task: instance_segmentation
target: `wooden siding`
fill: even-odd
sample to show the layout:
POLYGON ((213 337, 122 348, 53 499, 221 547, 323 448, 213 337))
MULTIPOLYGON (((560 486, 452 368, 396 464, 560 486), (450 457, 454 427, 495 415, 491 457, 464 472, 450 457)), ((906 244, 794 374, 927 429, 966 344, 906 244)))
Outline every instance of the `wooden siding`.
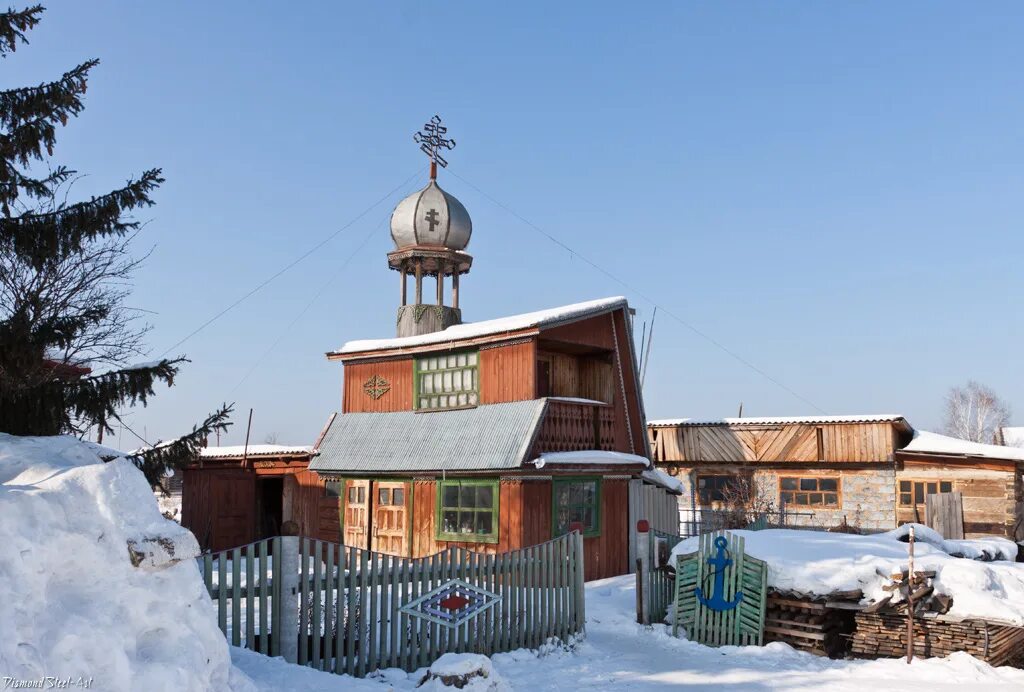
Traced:
MULTIPOLYGON (((436 480, 417 480, 413 482, 412 515, 412 558, 430 555, 449 547, 462 547, 481 553, 499 553, 545 542, 552 538, 551 508, 552 498, 552 482, 548 480, 503 479, 500 483, 499 502, 499 534, 497 543, 449 542, 436 540, 436 480)), ((601 535, 584 540, 585 577, 588 581, 628 573, 628 479, 606 480, 602 481, 601 535)))
POLYGON ((413 358, 372 362, 354 362, 345 364, 342 407, 344 413, 361 412, 387 412, 413 410, 413 358), (391 389, 376 400, 364 391, 364 384, 376 375, 381 377, 389 383, 391 389))
POLYGON ((531 341, 481 350, 479 360, 480 404, 486 404, 535 399, 535 395, 536 343, 531 341))
POLYGON ((652 427, 648 431, 655 461, 662 463, 742 462, 755 463, 786 462, 829 462, 834 463, 883 462, 892 461, 895 444, 895 433, 891 423, 865 423, 861 424, 799 424, 755 426, 727 425, 652 427))
POLYGON ((327 497, 324 484, 317 474, 306 469, 306 461, 283 467, 242 469, 239 461, 232 465, 191 467, 184 470, 182 497, 182 525, 193 532, 203 549, 220 550, 247 544, 257 539, 259 520, 257 516, 257 478, 282 477, 282 521, 294 521, 299 527, 299 534, 324 540, 340 540, 339 498, 327 497))
POLYGON ((541 333, 541 339, 561 342, 589 348, 610 350, 615 348, 611 325, 611 314, 622 314, 621 310, 614 312, 585 319, 569 324, 543 329, 541 333))
POLYGON ((220 550, 250 543, 254 540, 256 531, 255 504, 255 474, 233 469, 189 469, 184 470, 182 501, 182 525, 194 533, 202 549, 220 550))
MULTIPOLYGON (((999 535, 1014 539, 1020 537, 1021 526, 1019 484, 1013 466, 1003 470, 977 468, 921 462, 904 462, 904 468, 896 473, 897 489, 900 480, 932 482, 951 481, 953 492, 961 492, 963 499, 964 531, 967 538, 987 535, 999 535)), ((914 521, 925 522, 925 503, 921 503, 917 508, 897 506, 897 518, 899 523, 914 521)))

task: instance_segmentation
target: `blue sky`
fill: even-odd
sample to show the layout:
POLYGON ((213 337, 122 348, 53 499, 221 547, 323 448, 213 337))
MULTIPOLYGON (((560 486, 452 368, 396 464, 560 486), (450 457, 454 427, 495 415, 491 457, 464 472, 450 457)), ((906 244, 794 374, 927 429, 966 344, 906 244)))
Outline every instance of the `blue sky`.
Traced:
MULTIPOLYGON (((800 400, 659 310, 644 397, 650 417, 734 415, 741 401, 748 416, 815 413, 810 403, 829 413, 899 412, 920 428, 939 426, 945 390, 972 377, 988 384, 1010 401, 1024 424, 1021 297, 1024 286, 1024 129, 1024 5, 1017 3, 868 2, 858 3, 308 3, 285 10, 280 3, 52 3, 30 45, 5 62, 5 87, 47 80, 88 57, 98 57, 84 113, 61 132, 56 159, 90 174, 77 188, 81 195, 102 193, 152 165, 167 175, 136 248, 153 248, 132 303, 152 311, 151 356, 158 356, 215 314, 340 229, 404 180, 408 193, 425 182, 425 161, 410 137, 432 113, 442 114, 458 144, 439 183, 463 201, 474 219, 474 268, 461 287, 465 319, 482 319, 623 293, 645 321, 656 302, 796 392, 800 400), (491 202, 474 185, 625 282, 618 285, 491 202)), ((386 221, 398 192, 300 263, 175 349, 192 359, 175 384, 127 420, 150 440, 177 435, 222 401, 236 401, 236 425, 224 442, 242 442, 248 409, 254 408, 253 441, 275 432, 281 442, 310 442, 340 401, 341 368, 322 356, 348 339, 391 336, 399 286, 384 257, 391 244, 386 221)))

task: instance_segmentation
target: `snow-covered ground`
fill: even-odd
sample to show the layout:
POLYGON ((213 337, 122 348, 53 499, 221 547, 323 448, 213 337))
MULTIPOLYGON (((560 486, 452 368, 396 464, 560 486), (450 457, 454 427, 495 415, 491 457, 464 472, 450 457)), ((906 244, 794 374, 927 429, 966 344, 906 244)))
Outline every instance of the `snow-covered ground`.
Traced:
MULTIPOLYGON (((409 674, 396 670, 380 671, 363 680, 314 671, 227 645, 193 559, 199 550, 194 537, 181 526, 163 518, 141 472, 124 459, 103 463, 94 448, 71 438, 19 438, 0 434, 0 686, 6 679, 32 681, 48 676, 91 679, 90 690, 233 690, 237 692, 339 690, 414 690, 426 671, 409 674)), ((809 689, 863 690, 1024 689, 1024 671, 1007 668, 995 669, 966 655, 919 661, 832 661, 796 651, 782 644, 759 647, 713 649, 672 637, 667 625, 645 628, 635 624, 633 577, 626 576, 587 584, 587 637, 568 650, 557 646, 541 652, 520 651, 492 656, 490 678, 475 678, 467 690, 663 690, 669 687, 715 690, 809 689)), ((451 671, 467 662, 457 658, 448 662, 451 671)), ((994 568, 1001 564, 964 562, 994 568)))
MULTIPOLYGON (((779 643, 761 647, 726 647, 715 649, 672 637, 670 627, 661 624, 648 629, 635 623, 634 578, 625 576, 587 584, 587 637, 572 650, 556 649, 543 653, 520 651, 492 656, 493 667, 508 689, 535 692, 542 690, 665 690, 673 687, 694 690, 845 690, 857 692, 889 690, 1024 690, 1024 669, 994 668, 963 653, 944 659, 917 660, 908 666, 904 660, 835 661, 801 652, 779 643)), ((397 670, 383 671, 377 677, 360 680, 309 670, 294 675, 294 666, 240 649, 232 649, 233 663, 252 680, 256 690, 354 690, 358 692, 414 689, 425 671, 409 674, 397 670)))
MULTIPOLYGON (((872 602, 890 596, 882 587, 890 581, 884 576, 906 568, 908 563, 908 545, 898 539, 909 531, 907 526, 884 533, 865 536, 790 529, 732 532, 745 538, 745 553, 768 562, 768 585, 777 589, 824 596, 839 591, 863 590, 865 602, 872 602)), ((935 592, 953 596, 950 616, 984 618, 1024 627, 1024 563, 1015 563, 1017 545, 1007 539, 995 537, 965 540, 945 540, 933 530, 916 524, 915 570, 935 570, 935 592)), ((676 545, 673 554, 693 552, 699 547, 695 537, 676 545)))

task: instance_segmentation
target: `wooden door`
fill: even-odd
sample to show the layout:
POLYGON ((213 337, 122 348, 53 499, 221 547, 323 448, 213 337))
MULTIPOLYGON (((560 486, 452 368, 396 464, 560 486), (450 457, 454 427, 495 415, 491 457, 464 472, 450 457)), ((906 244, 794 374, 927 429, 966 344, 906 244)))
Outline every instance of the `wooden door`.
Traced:
POLYGON ((255 506, 255 479, 253 475, 242 471, 229 471, 225 472, 213 472, 210 495, 212 511, 208 530, 210 538, 208 543, 213 552, 244 545, 255 540, 256 525, 255 506))
POLYGON ((365 549, 369 547, 370 517, 368 509, 368 502, 370 494, 370 483, 366 480, 347 480, 346 487, 344 517, 344 545, 365 549))
POLYGON ((409 556, 408 527, 408 491, 407 484, 402 482, 378 481, 373 483, 373 506, 372 549, 379 552, 402 556, 409 556))

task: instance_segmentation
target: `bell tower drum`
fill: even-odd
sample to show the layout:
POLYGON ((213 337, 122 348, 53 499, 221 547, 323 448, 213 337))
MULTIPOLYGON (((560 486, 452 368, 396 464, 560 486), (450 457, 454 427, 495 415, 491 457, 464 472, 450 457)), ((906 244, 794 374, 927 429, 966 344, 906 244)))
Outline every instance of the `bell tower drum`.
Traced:
POLYGON ((391 219, 391 233, 396 249, 388 254, 389 267, 401 274, 401 304, 398 310, 397 337, 413 336, 439 331, 462 322, 459 304, 459 278, 470 271, 472 258, 466 251, 472 232, 472 220, 460 201, 442 189, 436 182, 438 165, 448 167, 439 151, 454 149, 455 141, 444 137, 448 130, 436 114, 413 138, 431 161, 430 180, 426 187, 404 199, 394 209, 391 219), (436 282, 436 300, 424 303, 423 277, 434 277, 436 282), (451 276, 451 306, 445 305, 445 279, 451 276), (411 274, 414 280, 414 303, 408 302, 408 279, 411 274))

